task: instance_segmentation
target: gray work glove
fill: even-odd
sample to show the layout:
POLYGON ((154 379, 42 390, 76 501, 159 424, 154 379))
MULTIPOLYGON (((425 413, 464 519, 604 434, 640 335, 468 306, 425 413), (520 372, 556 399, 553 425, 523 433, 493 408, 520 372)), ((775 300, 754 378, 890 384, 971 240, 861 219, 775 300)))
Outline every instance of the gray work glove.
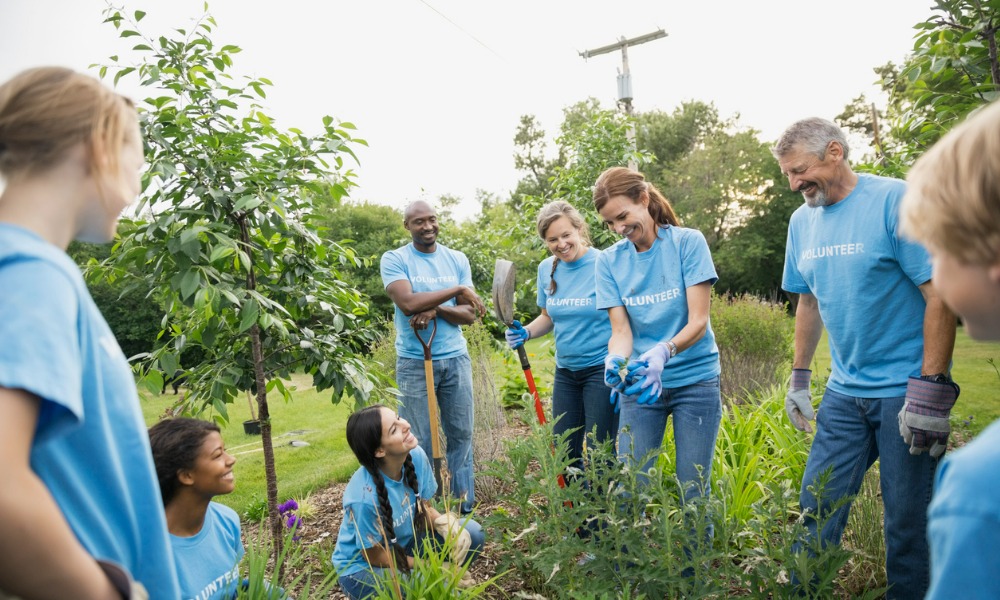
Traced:
POLYGON ((945 452, 950 431, 950 412, 960 393, 959 386, 944 374, 935 376, 910 377, 907 386, 904 405, 898 415, 900 433, 906 443, 910 445, 910 454, 915 456, 929 450, 931 457, 938 458, 945 452))
POLYGON ((812 427, 808 421, 815 419, 815 414, 812 404, 810 389, 811 370, 805 369, 793 369, 789 389, 786 395, 785 408, 791 422, 796 429, 806 432, 812 432, 812 427))

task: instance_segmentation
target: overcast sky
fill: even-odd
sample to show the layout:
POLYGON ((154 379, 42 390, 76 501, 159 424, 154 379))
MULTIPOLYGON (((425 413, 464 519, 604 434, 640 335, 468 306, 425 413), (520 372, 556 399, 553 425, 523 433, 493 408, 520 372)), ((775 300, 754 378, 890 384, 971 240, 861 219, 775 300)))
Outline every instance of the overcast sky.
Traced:
MULTIPOLYGON (((275 83, 265 103, 279 127, 318 132, 323 114, 354 123, 371 147, 359 149, 358 184, 351 197, 400 207, 412 200, 451 194, 464 199, 459 216, 474 214, 476 189, 506 195, 520 177, 513 167, 513 137, 521 114, 534 114, 550 134, 557 133, 564 107, 592 96, 611 109, 617 97, 616 76, 622 64, 620 51, 584 60, 578 53, 663 28, 667 37, 628 49, 636 110, 672 110, 684 100, 713 101, 723 118, 740 114, 740 125, 760 130, 762 139, 772 141, 794 119, 815 115, 833 119, 859 93, 876 96, 874 67, 891 60, 898 63, 912 47, 913 25, 931 15, 930 0, 719 0, 706 2, 665 0, 509 0, 486 2, 475 0, 212 0, 208 6, 220 26, 212 38, 218 44, 236 44, 245 51, 234 56, 235 73, 269 78, 275 83)), ((0 0, 0 81, 31 65, 58 64, 82 70, 117 53, 128 63, 134 39, 120 40, 112 26, 101 23, 104 0, 0 0)), ((188 26, 201 12, 203 0, 141 0, 124 7, 149 13, 142 23, 154 35, 188 26)), ((123 79, 122 92, 139 99, 149 94, 123 79)))

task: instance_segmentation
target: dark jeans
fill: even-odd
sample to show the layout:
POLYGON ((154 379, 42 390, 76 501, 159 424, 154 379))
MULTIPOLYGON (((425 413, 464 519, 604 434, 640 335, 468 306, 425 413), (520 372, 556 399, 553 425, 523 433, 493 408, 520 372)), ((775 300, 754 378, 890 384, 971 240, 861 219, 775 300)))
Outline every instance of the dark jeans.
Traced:
POLYGON ((558 436, 570 430, 577 429, 568 436, 568 453, 575 466, 582 469, 583 447, 585 436, 596 428, 596 442, 614 440, 618 430, 618 416, 610 402, 610 390, 604 382, 604 368, 602 364, 578 370, 557 368, 555 373, 553 395, 553 413, 555 418, 554 433, 558 436))

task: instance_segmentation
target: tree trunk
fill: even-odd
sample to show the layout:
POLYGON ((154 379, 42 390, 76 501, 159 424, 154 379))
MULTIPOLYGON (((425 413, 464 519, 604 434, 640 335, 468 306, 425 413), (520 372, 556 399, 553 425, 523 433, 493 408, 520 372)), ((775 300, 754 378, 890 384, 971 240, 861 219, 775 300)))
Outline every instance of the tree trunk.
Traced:
POLYGON ((281 554, 283 543, 283 524, 277 508, 278 504, 278 492, 272 438, 272 431, 267 400, 259 326, 255 323, 250 329, 255 377, 257 388, 258 417, 260 421, 266 483, 268 512, 274 550, 275 564, 279 571, 279 578, 283 577, 283 564, 278 564, 278 558, 281 554))
MULTIPOLYGON (((272 438, 272 432, 267 401, 265 372, 259 325, 254 322, 249 331, 252 348, 252 356, 258 408, 257 416, 260 422, 267 494, 267 505, 275 562, 279 579, 284 576, 284 565, 279 562, 283 546, 283 526, 278 510, 278 492, 272 438)), ((250 260, 250 268, 247 274, 247 290, 256 291, 256 281, 253 266, 253 250, 247 225, 245 215, 239 215, 236 219, 241 231, 241 242, 250 260)))

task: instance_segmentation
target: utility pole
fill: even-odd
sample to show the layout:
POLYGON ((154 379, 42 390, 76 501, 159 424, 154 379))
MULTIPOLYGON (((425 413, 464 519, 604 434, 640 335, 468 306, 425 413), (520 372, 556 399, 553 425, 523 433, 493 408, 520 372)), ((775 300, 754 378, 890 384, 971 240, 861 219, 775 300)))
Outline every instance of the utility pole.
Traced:
MULTIPOLYGON (((618 104, 623 107, 625 114, 631 118, 633 114, 632 102, 633 98, 631 78, 628 61, 628 47, 637 45, 665 37, 667 33, 661 28, 651 33, 628 39, 623 36, 615 43, 578 53, 585 59, 595 56, 621 50, 622 54, 622 68, 617 77, 618 97, 618 104)), ((630 125, 628 136, 633 148, 637 150, 635 123, 633 121, 630 125)), ((637 166, 631 161, 628 167, 634 170, 637 166)))

